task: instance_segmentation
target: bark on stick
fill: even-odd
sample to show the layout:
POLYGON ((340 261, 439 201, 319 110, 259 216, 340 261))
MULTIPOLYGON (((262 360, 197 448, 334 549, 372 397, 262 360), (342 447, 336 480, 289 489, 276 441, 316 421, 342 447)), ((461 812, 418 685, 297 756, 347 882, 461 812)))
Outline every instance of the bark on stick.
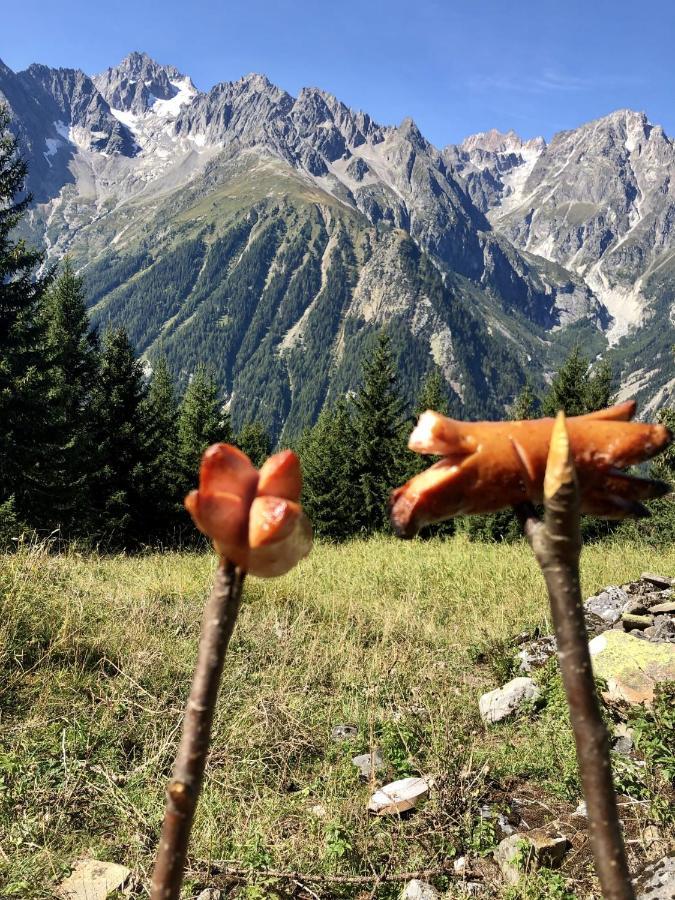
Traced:
POLYGON ((581 548, 579 492, 563 413, 559 413, 552 433, 544 486, 545 511, 544 522, 540 521, 531 507, 518 509, 525 532, 546 581, 557 643, 560 668, 568 703, 583 791, 587 806, 590 838, 597 873, 605 900, 635 900, 626 859, 612 778, 608 734, 603 721, 594 683, 580 589, 579 562, 581 548))
POLYGON ((204 611, 197 660, 190 695, 186 707, 181 740, 174 766, 173 775, 167 789, 167 802, 151 889, 151 900, 179 900, 190 834, 205 769, 216 702, 227 648, 239 613, 244 573, 228 561, 220 560, 213 588, 204 611))

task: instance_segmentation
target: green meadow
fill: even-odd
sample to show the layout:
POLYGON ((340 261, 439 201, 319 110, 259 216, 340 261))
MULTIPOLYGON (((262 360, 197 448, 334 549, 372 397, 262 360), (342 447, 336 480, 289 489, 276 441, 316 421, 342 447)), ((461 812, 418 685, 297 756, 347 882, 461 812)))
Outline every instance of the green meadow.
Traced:
MULTIPOLYGON (((572 739, 554 663, 537 673, 547 702, 509 725, 484 727, 478 713, 478 697, 513 675, 514 637, 525 630, 551 631, 542 577, 526 544, 472 544, 462 537, 403 543, 383 537, 337 545, 319 544, 308 559, 282 579, 246 581, 243 611, 227 658, 204 791, 193 836, 185 898, 216 885, 239 897, 398 897, 397 873, 431 869, 435 886, 455 897, 451 863, 462 855, 490 896, 520 900, 593 896, 592 867, 583 829, 569 818, 580 800, 572 739), (529 824, 557 819, 569 824, 576 842, 560 873, 543 873, 515 888, 500 887, 489 853, 501 837, 496 815, 514 816, 514 797, 529 824), (374 785, 361 781, 350 757, 380 747, 387 763, 376 784, 418 773, 434 779, 428 802, 406 816, 375 818, 366 806, 374 785), (330 729, 345 722, 359 728, 356 739, 335 743, 330 729), (296 879, 269 877, 269 870, 298 873, 296 879), (303 882, 302 874, 346 879, 303 882)), ((0 711, 0 897, 49 898, 74 861, 85 855, 123 863, 134 871, 136 896, 144 897, 163 811, 164 789, 171 767, 196 652, 201 611, 216 564, 211 553, 169 552, 135 556, 57 555, 37 545, 0 558, 0 711)), ((660 551, 626 541, 587 546, 582 557, 583 595, 638 577, 643 569, 675 573, 675 545, 660 551)), ((667 820, 663 775, 647 756, 646 766, 619 774, 632 866, 639 869, 648 851, 640 837, 645 826, 667 820)))

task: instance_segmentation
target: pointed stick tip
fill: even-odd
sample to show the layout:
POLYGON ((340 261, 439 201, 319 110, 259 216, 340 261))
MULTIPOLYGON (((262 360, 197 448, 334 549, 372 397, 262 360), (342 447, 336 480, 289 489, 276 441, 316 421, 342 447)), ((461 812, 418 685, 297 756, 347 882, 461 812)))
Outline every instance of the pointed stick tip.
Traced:
POLYGON ((556 416, 551 435, 544 482, 544 499, 550 499, 565 485, 570 483, 574 480, 575 474, 574 466, 570 448, 569 437, 567 429, 565 414, 561 409, 556 416))

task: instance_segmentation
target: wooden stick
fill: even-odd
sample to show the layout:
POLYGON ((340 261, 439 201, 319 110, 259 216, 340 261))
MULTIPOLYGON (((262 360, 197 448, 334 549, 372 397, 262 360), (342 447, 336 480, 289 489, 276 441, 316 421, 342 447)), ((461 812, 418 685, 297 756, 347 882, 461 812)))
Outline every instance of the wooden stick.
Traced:
POLYGON ((548 591, 557 644, 558 658, 567 698, 583 792, 587 804, 590 840, 597 873, 605 900, 635 900, 626 859, 612 778, 608 736, 595 689, 580 589, 579 560, 581 549, 580 522, 580 498, 564 415, 559 413, 551 437, 544 485, 545 515, 541 523, 532 507, 521 507, 518 511, 527 538, 544 575, 548 591))
POLYGON ((210 740, 211 730, 226 651, 239 613, 244 573, 229 561, 220 560, 212 591, 204 611, 198 653, 190 695, 186 707, 181 740, 175 762, 172 779, 167 787, 167 802, 151 888, 151 900, 179 900, 192 824, 202 784, 210 740))
MULTIPOLYGON (((461 882, 466 877, 454 874, 450 866, 431 868, 406 872, 382 873, 373 873, 366 875, 336 875, 305 873, 289 870, 281 870, 264 868, 254 869, 225 862, 212 863, 208 872, 209 877, 215 877, 217 885, 235 881, 250 881, 253 877, 284 881, 304 882, 312 884, 372 885, 374 883, 394 883, 410 881, 414 879, 451 878, 461 882)), ((477 874, 474 879, 480 880, 483 875, 477 874)))

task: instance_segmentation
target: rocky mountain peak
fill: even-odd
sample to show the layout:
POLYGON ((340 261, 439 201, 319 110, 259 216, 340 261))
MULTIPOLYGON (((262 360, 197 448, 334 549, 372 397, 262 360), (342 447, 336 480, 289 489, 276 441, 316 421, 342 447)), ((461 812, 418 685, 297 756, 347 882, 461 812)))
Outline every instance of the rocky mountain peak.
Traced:
POLYGON ((488 131, 477 133, 466 138, 459 146, 464 150, 469 153, 477 149, 495 153, 498 152, 512 152, 521 148, 523 144, 523 140, 519 137, 515 131, 511 130, 505 133, 493 128, 488 131))
POLYGON ((173 66, 159 64, 146 54, 134 51, 122 60, 118 66, 112 67, 93 78, 94 83, 101 94, 113 109, 140 115, 150 110, 157 101, 172 101, 180 95, 193 96, 198 92, 190 78, 184 75, 173 66))
POLYGON ((246 90, 254 92, 278 92, 281 90, 275 85, 274 85, 266 75, 259 73, 249 73, 231 84, 239 85, 246 90))
POLYGON ((417 125, 411 117, 405 117, 402 121, 397 130, 399 136, 403 139, 410 142, 415 148, 425 152, 430 150, 431 146, 421 132, 417 125))

